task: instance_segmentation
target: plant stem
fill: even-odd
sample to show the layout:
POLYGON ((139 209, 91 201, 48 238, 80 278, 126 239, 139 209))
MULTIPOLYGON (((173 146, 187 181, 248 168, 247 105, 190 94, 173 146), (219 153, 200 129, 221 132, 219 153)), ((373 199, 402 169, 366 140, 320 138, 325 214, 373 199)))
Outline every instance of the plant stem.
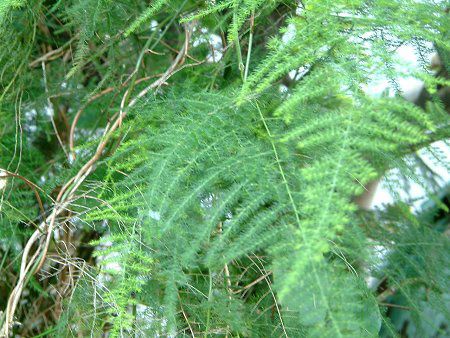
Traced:
POLYGON ((247 55, 245 68, 244 75, 244 83, 247 79, 248 73, 250 60, 252 48, 253 33, 254 23, 254 13, 253 11, 250 20, 250 27, 249 38, 247 55))
MULTIPOLYGON (((207 317, 206 326, 204 334, 204 337, 207 337, 207 334, 209 330, 210 322, 211 311, 210 304, 208 304, 207 317)), ((209 274, 209 286, 208 299, 208 303, 212 302, 211 301, 212 295, 212 277, 211 270, 208 270, 209 274)))
POLYGON ((236 52, 237 54, 238 68, 240 72, 241 77, 244 81, 244 67, 242 59, 242 55, 240 46, 239 37, 239 33, 237 27, 237 5, 235 5, 233 9, 233 23, 234 27, 232 28, 236 30, 235 42, 236 52))

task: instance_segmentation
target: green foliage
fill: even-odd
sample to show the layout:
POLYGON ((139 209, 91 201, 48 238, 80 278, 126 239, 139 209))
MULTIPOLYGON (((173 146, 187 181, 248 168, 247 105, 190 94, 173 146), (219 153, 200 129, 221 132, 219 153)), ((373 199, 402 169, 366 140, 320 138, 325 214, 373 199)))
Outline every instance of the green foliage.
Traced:
POLYGON ((272 8, 281 1, 273 0, 269 1, 259 0, 224 0, 226 1, 212 2, 208 3, 208 8, 200 10, 199 12, 182 20, 182 21, 190 21, 205 17, 212 14, 219 14, 229 8, 232 12, 232 20, 228 32, 228 39, 230 43, 239 39, 239 31, 250 16, 255 13, 255 10, 263 10, 263 5, 271 7, 272 8))
MULTIPOLYGON (((241 100, 252 94, 261 92, 267 88, 275 81, 290 71, 302 67, 308 69, 324 63, 329 63, 330 59, 345 67, 345 73, 339 75, 350 76, 354 81, 361 82, 367 81, 372 69, 387 68, 393 63, 391 50, 397 47, 400 41, 419 44, 425 41, 432 41, 438 44, 442 43, 447 45, 444 35, 449 28, 448 19, 445 14, 438 15, 432 20, 422 14, 431 10, 432 4, 410 1, 406 5, 404 1, 379 1, 375 2, 355 1, 319 1, 306 1, 299 16, 293 17, 288 21, 289 25, 282 29, 285 39, 280 36, 273 38, 269 44, 270 54, 244 85, 241 95, 241 100), (403 25, 395 25, 405 14, 406 7, 410 21, 402 21, 403 25), (324 25, 328 29, 319 29, 324 25), (442 34, 435 34, 436 30, 442 34), (377 58, 381 58, 381 64, 377 58)), ((440 8, 444 14, 445 8, 440 8)))
MULTIPOLYGON (((435 195, 437 184, 416 175, 427 164, 400 159, 449 136, 447 108, 439 96, 449 83, 443 66, 437 77, 428 70, 423 55, 437 45, 440 55, 448 55, 448 16, 445 3, 426 1, 365 1, 361 0, 317 1, 181 1, 37 0, 0 3, 0 125, 0 174, 4 174, 0 194, 0 304, 4 310, 26 262, 49 239, 45 264, 26 278, 12 333, 23 336, 137 336, 306 337, 447 336, 450 319, 448 287, 448 219, 441 215, 448 207, 445 197, 435 195), (361 211, 354 199, 392 168, 422 184, 436 205, 414 214, 400 200, 384 210, 361 211), (398 77, 408 75, 423 79, 430 95, 424 109, 399 97, 398 77), (395 50, 404 43, 416 48, 422 68, 415 70, 396 61, 395 50), (369 96, 367 88, 379 77, 391 82, 395 95, 369 96), (62 196, 68 200, 55 219, 52 235, 46 237, 51 212, 60 208, 62 196), (27 249, 26 240, 37 230, 36 242, 27 249)), ((5 325, 7 313, 0 313, 0 325, 5 325)), ((437 162, 445 160, 445 155, 434 152, 437 162)))
POLYGON ((5 17, 11 9, 19 7, 23 5, 25 1, 21 0, 4 0, 0 5, 0 23, 3 23, 3 21, 5 17))
POLYGON ((448 299, 448 271, 442 271, 442 265, 449 260, 449 242, 448 237, 442 236, 441 229, 435 225, 430 216, 435 215, 436 207, 426 209, 417 216, 410 213, 406 205, 400 204, 389 209, 380 216, 384 219, 385 225, 374 224, 366 219, 368 235, 377 239, 375 249, 387 253, 383 263, 374 267, 374 274, 378 279, 378 286, 385 290, 378 296, 381 304, 397 304, 399 308, 392 308, 391 318, 398 331, 405 330, 412 336, 445 336, 448 332, 445 321, 449 314, 448 299), (403 313, 398 310, 402 306, 408 308, 407 312, 403 313), (421 242, 416 242, 419 237, 421 242))
POLYGON ((153 2, 135 21, 134 21, 126 31, 125 33, 126 37, 138 29, 142 24, 148 20, 159 10, 165 5, 167 5, 167 1, 165 0, 158 0, 153 2))
MULTIPOLYGON (((317 117, 307 113, 297 114, 289 125, 276 121, 270 125, 283 136, 279 142, 258 135, 266 133, 258 109, 252 106, 237 108, 228 96, 198 94, 184 100, 175 92, 163 101, 147 102, 133 124, 139 137, 123 144, 123 151, 113 156, 113 170, 128 170, 130 174, 125 181, 139 198, 130 205, 130 195, 124 194, 123 199, 112 197, 110 206, 95 216, 102 220, 110 214, 108 210, 120 210, 122 214, 129 214, 130 206, 139 206, 141 239, 152 249, 146 252, 162 271, 153 271, 152 278, 160 280, 166 291, 181 288, 196 293, 206 287, 191 278, 192 271, 205 275, 221 275, 224 265, 231 266, 236 259, 242 259, 263 248, 273 256, 275 287, 279 292, 281 304, 295 313, 303 331, 312 336, 352 336, 378 332, 381 321, 376 301, 365 288, 363 281, 341 252, 350 250, 352 240, 361 240, 360 229, 349 226, 355 210, 351 197, 362 192, 364 184, 377 176, 377 170, 385 168, 387 160, 406 152, 404 147, 427 141, 424 131, 431 128, 429 119, 411 104, 390 99, 356 102, 349 97, 341 99, 336 112, 337 100, 331 95, 332 105, 317 117), (280 172, 278 152, 274 153, 271 143, 285 155, 295 146, 305 160, 290 156, 283 158, 280 172), (139 183, 147 181, 146 177, 152 177, 145 192, 139 183)), ((204 332, 212 327, 220 331, 234 326, 229 323, 207 321, 208 313, 196 331, 204 332)), ((136 227, 134 217, 124 228, 136 227)), ((172 313, 165 318, 173 318, 176 309, 166 309, 172 313)), ((127 220, 110 216, 110 220, 127 220)), ((168 305, 164 296, 161 306, 168 305)), ((359 252, 359 261, 364 256, 359 252)))

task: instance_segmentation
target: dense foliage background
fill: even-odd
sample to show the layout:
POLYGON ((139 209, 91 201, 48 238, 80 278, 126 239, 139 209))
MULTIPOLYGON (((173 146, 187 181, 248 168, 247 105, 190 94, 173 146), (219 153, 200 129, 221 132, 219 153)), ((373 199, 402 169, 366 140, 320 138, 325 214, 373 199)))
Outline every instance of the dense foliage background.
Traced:
POLYGON ((433 171, 436 166, 449 170, 445 145, 450 135, 448 107, 449 33, 448 3, 444 1, 388 0, 221 0, 0 0, 0 337, 110 337, 204 336, 239 337, 448 337, 450 332, 448 183, 433 171), (394 203, 372 210, 357 198, 382 178, 394 197, 394 203), (403 98, 399 78, 422 80, 423 90, 411 102, 403 98), (409 181, 422 187, 427 196, 423 202, 399 198, 409 181), (412 67, 398 58, 397 50, 408 45, 418 60, 418 67, 412 67), (387 88, 374 96, 373 85, 381 80, 387 88), (419 154, 425 152, 432 158, 427 162, 419 154))

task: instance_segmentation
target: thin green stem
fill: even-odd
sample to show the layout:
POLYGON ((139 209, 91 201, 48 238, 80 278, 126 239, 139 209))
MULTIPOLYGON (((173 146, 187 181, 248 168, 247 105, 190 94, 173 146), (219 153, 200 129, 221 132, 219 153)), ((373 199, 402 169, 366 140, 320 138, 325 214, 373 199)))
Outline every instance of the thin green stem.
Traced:
MULTIPOLYGON (((299 213, 289 186, 283 169, 280 162, 278 153, 269 128, 256 100, 255 104, 261 119, 268 135, 280 173, 288 195, 291 204, 295 215, 296 222, 300 231, 303 241, 307 239, 302 227, 301 226, 301 222, 299 217, 299 213)), ((315 278, 317 284, 319 288, 320 293, 329 314, 332 324, 335 328, 338 333, 339 337, 342 337, 341 330, 337 325, 336 320, 332 314, 329 303, 324 291, 323 286, 317 271, 315 264, 311 260, 312 268, 312 272, 315 278)))
POLYGON ((235 46, 237 55, 238 67, 242 79, 244 80, 244 66, 243 62, 242 55, 239 38, 239 33, 237 27, 237 11, 238 7, 235 3, 235 5, 233 9, 233 29, 235 29, 236 30, 235 35, 235 46))
MULTIPOLYGON (((205 332, 204 333, 204 337, 207 337, 207 334, 209 330, 211 313, 211 306, 212 305, 208 304, 207 316, 205 332)), ((211 270, 208 270, 209 274, 209 286, 208 299, 208 303, 212 302, 211 301, 212 295, 212 277, 211 270)))
POLYGON ((263 115, 257 102, 255 100, 255 104, 259 114, 269 138, 274 154, 279 170, 283 183, 284 184, 291 204, 295 215, 296 221, 298 225, 299 229, 301 226, 301 224, 297 207, 294 201, 293 196, 287 181, 283 168, 282 168, 277 149, 274 142, 273 143, 273 138, 269 128, 263 115))
POLYGON ((254 13, 253 11, 250 20, 250 27, 249 38, 247 55, 245 68, 244 75, 244 82, 247 80, 249 67, 251 55, 252 47, 253 34, 254 20, 254 13))

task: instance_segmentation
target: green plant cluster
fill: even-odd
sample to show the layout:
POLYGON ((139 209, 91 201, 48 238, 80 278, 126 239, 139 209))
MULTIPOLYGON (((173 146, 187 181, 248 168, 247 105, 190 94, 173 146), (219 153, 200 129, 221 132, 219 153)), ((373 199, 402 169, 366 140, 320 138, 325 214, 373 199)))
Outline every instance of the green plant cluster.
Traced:
MULTIPOLYGON (((24 337, 103 337, 215 336, 222 337, 442 337, 450 335, 448 189, 421 179, 405 158, 450 136, 449 115, 437 91, 450 84, 443 74, 448 67, 448 5, 444 1, 326 0, 282 1, 241 0, 207 1, 183 0, 25 0, 0 2, 0 175, 0 301, 0 325, 8 326, 5 308, 21 273, 25 243, 58 206, 58 194, 87 164, 92 165, 63 211, 57 215, 44 265, 28 275, 9 331, 24 337), (418 212, 399 200, 383 210, 361 210, 355 200, 375 180, 394 168, 420 182, 429 193, 429 202, 418 212), (397 81, 404 74, 424 80, 430 96, 423 109, 401 97, 397 81), (402 45, 414 46, 420 61, 419 70, 401 68, 394 52, 402 45), (380 75, 390 80, 396 95, 370 96, 365 88, 380 75), (436 76, 428 67, 425 55, 438 49, 444 72, 436 76), (107 133, 117 120, 119 128, 107 133)), ((45 226, 33 249, 45 242, 45 226)), ((434 152, 438 162, 446 162, 445 155, 434 152)))

